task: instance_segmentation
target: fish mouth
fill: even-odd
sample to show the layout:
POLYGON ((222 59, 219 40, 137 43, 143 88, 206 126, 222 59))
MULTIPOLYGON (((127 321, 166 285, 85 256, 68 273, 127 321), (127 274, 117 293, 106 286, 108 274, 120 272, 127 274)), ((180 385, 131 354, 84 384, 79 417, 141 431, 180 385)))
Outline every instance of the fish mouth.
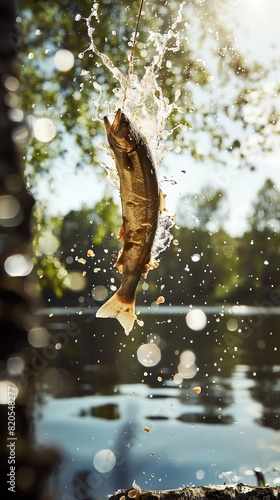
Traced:
POLYGON ((110 133, 115 133, 119 127, 122 117, 122 112, 120 108, 119 108, 115 116, 114 120, 111 125, 106 115, 104 118, 104 123, 106 130, 107 134, 110 133))

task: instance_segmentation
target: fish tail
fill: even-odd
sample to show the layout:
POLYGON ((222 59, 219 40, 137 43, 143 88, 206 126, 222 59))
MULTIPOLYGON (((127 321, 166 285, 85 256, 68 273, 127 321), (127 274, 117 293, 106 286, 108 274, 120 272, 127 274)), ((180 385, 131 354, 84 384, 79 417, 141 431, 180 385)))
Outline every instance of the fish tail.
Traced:
POLYGON ((105 318, 109 317, 112 318, 116 318, 120 323, 124 329, 126 336, 132 329, 136 318, 135 311, 135 298, 130 302, 126 302, 122 301, 118 291, 108 300, 108 301, 99 308, 95 316, 101 318, 105 318))

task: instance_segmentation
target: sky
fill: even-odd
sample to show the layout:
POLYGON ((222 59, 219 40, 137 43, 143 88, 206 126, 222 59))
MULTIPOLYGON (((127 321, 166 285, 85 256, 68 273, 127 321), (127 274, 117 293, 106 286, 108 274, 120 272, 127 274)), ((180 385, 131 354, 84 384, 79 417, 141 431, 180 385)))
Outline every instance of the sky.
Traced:
MULTIPOLYGON (((163 161, 164 168, 158 172, 159 179, 164 176, 172 178, 174 182, 166 182, 162 183, 162 189, 167 195, 167 207, 171 213, 176 213, 178 200, 181 196, 186 199, 185 207, 188 211, 188 194, 196 194, 207 184, 217 188, 223 187, 226 191, 230 209, 226 224, 226 228, 232 235, 241 236, 247 226, 246 219, 251 209, 251 203, 267 178, 271 178, 275 183, 276 187, 280 190, 279 160, 280 144, 279 148, 270 154, 256 155, 252 159, 257 168, 253 174, 250 170, 243 169, 224 172, 208 160, 202 163, 196 162, 183 150, 180 154, 168 153, 163 161), (187 172, 182 175, 182 169, 187 172)), ((223 12, 224 22, 233 28, 235 37, 235 47, 246 53, 247 62, 256 60, 268 67, 271 60, 280 59, 280 33, 279 29, 280 11, 280 0, 224 0, 225 7, 223 12)), ((63 180, 62 186, 57 194, 52 195, 49 191, 49 183, 40 185, 39 196, 48 199, 51 207, 51 213, 60 212, 65 214, 72 209, 79 209, 83 203, 92 206, 99 198, 101 193, 109 192, 108 180, 104 177, 98 181, 96 177, 96 169, 90 168, 83 169, 80 173, 75 173, 72 158, 77 159, 77 153, 72 149, 67 160, 58 162, 58 170, 55 182, 63 180)), ((271 70, 266 81, 280 81, 280 60, 278 68, 271 70)), ((105 153, 100 150, 100 160, 106 161, 105 153)), ((117 200, 119 194, 112 188, 112 192, 117 200)), ((104 143, 106 138, 104 130, 104 143)))

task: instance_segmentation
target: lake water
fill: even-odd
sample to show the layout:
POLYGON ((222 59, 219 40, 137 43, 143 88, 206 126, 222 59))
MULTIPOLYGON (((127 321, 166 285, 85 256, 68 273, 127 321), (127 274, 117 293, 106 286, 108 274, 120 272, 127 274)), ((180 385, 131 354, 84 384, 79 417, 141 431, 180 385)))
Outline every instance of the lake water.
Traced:
POLYGON ((116 320, 95 319, 94 310, 78 309, 51 309, 43 311, 44 321, 51 335, 51 341, 47 347, 34 351, 33 366, 38 372, 33 406, 35 443, 57 447, 61 456, 60 466, 55 470, 48 486, 55 499, 100 499, 120 488, 130 488, 134 480, 142 489, 168 489, 191 485, 203 485, 242 482, 256 486, 255 467, 264 470, 266 482, 272 485, 280 485, 280 316, 278 308, 215 307, 201 308, 194 322, 186 318, 189 308, 170 308, 160 306, 154 310, 143 309, 140 314, 145 326, 137 325, 127 338, 116 320), (137 352, 140 345, 151 341, 162 358, 155 366, 144 366, 138 361, 137 352), (179 378, 178 367, 180 372, 192 378, 179 378), (182 361, 188 356, 189 361, 182 369, 182 361))

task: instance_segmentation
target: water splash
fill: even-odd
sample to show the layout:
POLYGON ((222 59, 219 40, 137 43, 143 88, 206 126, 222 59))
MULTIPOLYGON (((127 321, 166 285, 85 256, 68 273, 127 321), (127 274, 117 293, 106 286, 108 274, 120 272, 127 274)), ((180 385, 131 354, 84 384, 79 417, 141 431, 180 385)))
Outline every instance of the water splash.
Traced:
MULTIPOLYGON (((181 93, 179 88, 175 93, 173 102, 171 102, 164 96, 161 88, 157 81, 158 73, 162 66, 163 60, 167 52, 175 52, 179 51, 181 43, 179 31, 176 31, 178 23, 182 21, 182 11, 184 3, 180 5, 179 12, 175 21, 167 33, 163 34, 156 32, 150 32, 146 46, 154 46, 156 52, 152 61, 151 65, 144 68, 144 75, 140 79, 136 74, 130 73, 128 83, 126 76, 116 67, 108 56, 100 51, 95 44, 94 39, 94 35, 95 29, 92 25, 93 21, 98 22, 100 21, 98 14, 98 3, 95 3, 89 16, 86 20, 90 42, 89 47, 79 54, 79 58, 83 58, 86 52, 90 51, 95 53, 101 60, 103 64, 119 84, 113 91, 115 95, 115 102, 110 104, 113 108, 114 112, 120 107, 129 119, 146 139, 153 153, 156 167, 160 165, 164 152, 166 140, 171 135, 173 130, 167 130, 166 126, 168 118, 177 107, 177 102, 181 93)), ((110 115, 111 109, 108 109, 110 115)))
MULTIPOLYGON (((171 27, 166 33, 150 32, 146 44, 146 50, 153 45, 155 54, 150 65, 144 68, 144 73, 142 77, 128 71, 128 76, 124 75, 113 63, 109 57, 98 49, 94 41, 95 24, 100 22, 98 11, 99 5, 97 1, 93 6, 90 16, 85 19, 91 44, 78 56, 82 59, 87 51, 93 52, 100 58, 103 65, 118 83, 117 87, 113 90, 114 96, 112 102, 106 102, 108 109, 109 119, 113 121, 112 110, 114 114, 118 108, 122 109, 131 122, 146 140, 151 150, 156 168, 159 167, 166 152, 166 142, 174 130, 166 128, 168 119, 174 110, 179 109, 177 103, 181 93, 179 88, 175 91, 173 102, 164 96, 162 89, 158 82, 158 73, 162 66, 165 55, 169 52, 176 52, 180 50, 181 40, 178 25, 182 20, 184 3, 181 3, 177 16, 171 27)), ((170 231, 175 222, 174 216, 164 211, 159 217, 159 222, 152 253, 154 257, 167 248, 172 238, 170 231)), ((115 187, 119 188, 118 176, 115 168, 109 167, 103 163, 109 178, 115 187)), ((103 122, 103 115, 98 114, 100 99, 95 103, 98 116, 94 119, 103 122)), ((133 33, 129 45, 131 46, 135 37, 133 33)), ((108 146, 107 152, 113 157, 112 152, 108 146)), ((103 94, 101 88, 99 96, 103 94)))

